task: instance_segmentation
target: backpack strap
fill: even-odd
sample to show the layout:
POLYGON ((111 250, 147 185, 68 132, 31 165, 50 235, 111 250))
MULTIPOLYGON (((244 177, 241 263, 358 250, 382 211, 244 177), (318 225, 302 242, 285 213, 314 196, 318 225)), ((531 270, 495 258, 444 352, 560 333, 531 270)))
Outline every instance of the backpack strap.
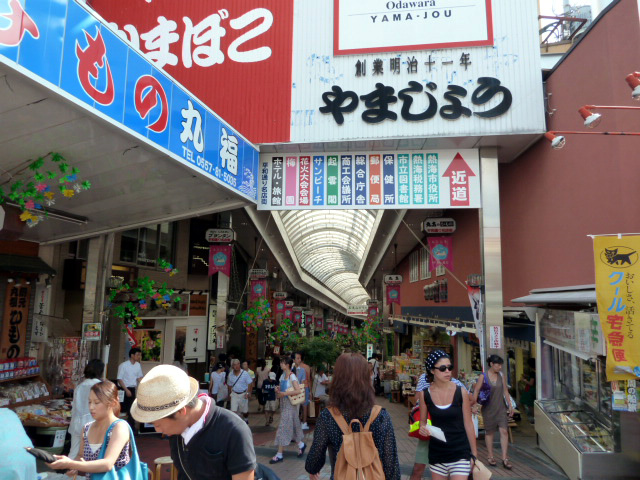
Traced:
POLYGON ((334 407, 329 407, 328 409, 334 419, 344 435, 348 435, 352 432, 349 426, 346 422, 340 411, 334 407))
POLYGON ((371 411, 370 417, 369 418, 364 428, 363 432, 368 432, 372 423, 373 423, 380 413, 382 409, 383 408, 379 405, 374 405, 371 411))

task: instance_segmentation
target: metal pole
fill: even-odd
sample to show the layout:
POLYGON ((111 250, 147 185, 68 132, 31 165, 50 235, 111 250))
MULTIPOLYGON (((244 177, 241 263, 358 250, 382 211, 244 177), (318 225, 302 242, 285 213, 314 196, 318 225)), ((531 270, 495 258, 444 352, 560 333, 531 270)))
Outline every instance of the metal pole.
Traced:
MULTIPOLYGON (((496 147, 480 148, 480 158, 482 207, 480 211, 480 228, 482 252, 482 260, 485 286, 484 297, 484 316, 486 355, 497 354, 504 358, 504 335, 503 312, 502 283, 500 213, 499 196, 498 157, 496 147)), ((485 367, 486 358, 482 358, 483 368, 485 367)))

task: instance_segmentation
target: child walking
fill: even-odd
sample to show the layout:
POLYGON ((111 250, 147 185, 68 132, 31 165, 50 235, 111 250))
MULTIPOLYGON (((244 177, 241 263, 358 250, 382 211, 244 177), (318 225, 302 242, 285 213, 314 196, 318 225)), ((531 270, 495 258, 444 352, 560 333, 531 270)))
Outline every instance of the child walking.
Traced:
POLYGON ((278 384, 276 380, 276 372, 270 372, 267 379, 264 380, 262 386, 262 394, 264 402, 264 410, 266 422, 266 425, 270 425, 273 421, 273 417, 274 413, 277 408, 276 391, 276 387, 278 384))

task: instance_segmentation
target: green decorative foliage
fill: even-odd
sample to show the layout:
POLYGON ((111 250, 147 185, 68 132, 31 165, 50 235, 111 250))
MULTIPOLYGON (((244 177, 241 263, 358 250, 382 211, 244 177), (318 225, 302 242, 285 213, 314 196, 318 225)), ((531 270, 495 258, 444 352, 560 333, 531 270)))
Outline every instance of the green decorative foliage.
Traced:
MULTIPOLYGON (((169 310, 173 303, 179 303, 182 299, 179 297, 170 298, 174 293, 173 289, 168 288, 165 281, 158 288, 155 281, 146 276, 137 278, 135 289, 126 283, 117 288, 110 289, 109 300, 108 306, 112 308, 111 313, 119 320, 122 325, 131 324, 135 327, 142 325, 142 320, 140 317, 140 310, 145 310, 152 306, 169 310), (124 295, 128 294, 129 298, 133 297, 133 301, 130 300, 123 304, 113 305, 120 294, 124 295)), ((174 267, 172 271, 179 272, 174 267)))
POLYGON ((246 331, 250 333, 257 331, 258 329, 271 314, 271 305, 265 297, 261 297, 255 301, 253 306, 238 315, 246 331))

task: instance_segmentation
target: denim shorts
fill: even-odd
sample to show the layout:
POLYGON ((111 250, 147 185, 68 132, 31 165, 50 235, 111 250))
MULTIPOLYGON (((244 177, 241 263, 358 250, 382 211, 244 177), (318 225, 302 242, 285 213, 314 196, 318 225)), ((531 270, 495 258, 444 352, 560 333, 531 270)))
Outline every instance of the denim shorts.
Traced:
POLYGON ((310 389, 307 387, 305 387, 305 400, 303 404, 305 406, 309 405, 310 403, 310 389))

